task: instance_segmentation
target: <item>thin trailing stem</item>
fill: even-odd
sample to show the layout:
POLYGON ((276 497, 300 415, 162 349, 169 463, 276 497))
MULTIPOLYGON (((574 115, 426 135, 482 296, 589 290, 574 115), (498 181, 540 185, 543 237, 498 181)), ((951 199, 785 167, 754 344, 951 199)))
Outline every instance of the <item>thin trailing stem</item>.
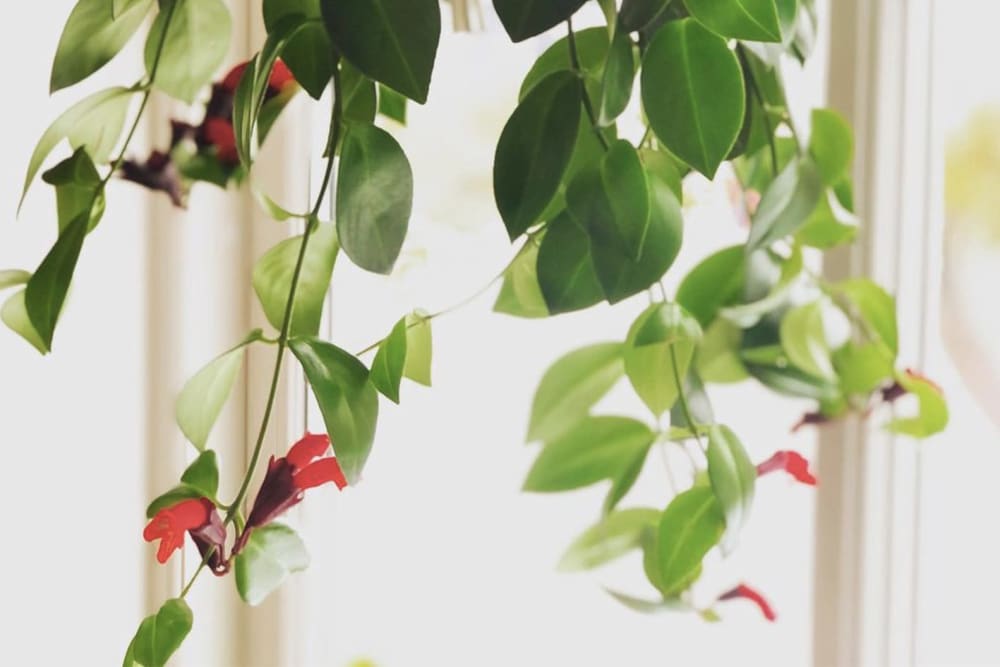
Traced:
POLYGON ((576 41, 575 32, 572 24, 572 20, 570 17, 567 21, 567 34, 570 59, 572 69, 581 79, 581 94, 582 102, 589 119, 594 132, 605 150, 610 148, 609 142, 600 129, 597 116, 585 84, 583 81, 584 75, 580 62, 576 41))
POLYGON ((681 407, 682 413, 686 421, 700 448, 704 448, 698 428, 698 426, 692 415, 678 367, 678 361, 676 353, 676 346, 671 343, 670 350, 673 376, 678 392, 678 401, 681 407))

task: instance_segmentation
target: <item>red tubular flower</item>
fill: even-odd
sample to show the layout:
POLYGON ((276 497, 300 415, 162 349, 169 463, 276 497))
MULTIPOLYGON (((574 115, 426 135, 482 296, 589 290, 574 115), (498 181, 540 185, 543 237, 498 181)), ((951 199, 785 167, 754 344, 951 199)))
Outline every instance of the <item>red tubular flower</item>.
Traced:
POLYGON ((161 564, 166 563, 174 552, 183 546, 185 533, 189 533, 204 558, 211 551, 208 563, 216 574, 222 574, 228 571, 228 564, 225 560, 222 552, 225 543, 226 531, 214 504, 206 498, 195 498, 184 500, 160 510, 145 528, 142 536, 148 543, 159 539, 160 543, 157 552, 157 559, 161 564))
MULTIPOLYGON (((277 59, 270 74, 268 85, 269 93, 276 94, 282 91, 285 86, 294 81, 294 78, 291 72, 281 59, 277 59)), ((231 69, 224 78, 221 84, 222 87, 231 94, 234 94, 247 67, 248 63, 244 62, 231 69)))
POLYGON ((771 457, 757 466, 757 475, 761 476, 782 469, 803 484, 815 486, 818 480, 809 469, 809 461, 795 451, 784 450, 776 453, 771 457))
POLYGON ((329 451, 331 444, 328 435, 306 433, 304 437, 294 444, 283 458, 271 457, 266 474, 247 520, 246 528, 234 548, 235 553, 241 551, 253 528, 266 525, 295 505, 302 501, 306 490, 330 482, 335 483, 339 490, 345 488, 348 483, 335 457, 323 456, 329 451))
POLYGON ((215 147, 217 156, 220 162, 229 165, 235 165, 239 163, 239 158, 236 146, 234 129, 230 121, 226 119, 214 117, 208 117, 205 121, 201 129, 205 142, 215 147))
POLYGON ((741 584, 733 589, 719 596, 718 601, 720 602, 737 599, 745 599, 750 601, 757 605, 763 615, 768 621, 773 622, 776 620, 776 614, 768 601, 758 592, 745 584, 741 584))

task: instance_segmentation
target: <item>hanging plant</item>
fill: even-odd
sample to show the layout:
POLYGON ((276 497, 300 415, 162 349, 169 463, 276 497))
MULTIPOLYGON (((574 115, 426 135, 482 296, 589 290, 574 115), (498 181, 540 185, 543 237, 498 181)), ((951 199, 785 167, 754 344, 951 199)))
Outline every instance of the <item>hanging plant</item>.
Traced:
MULTIPOLYGON (((654 596, 639 599, 611 590, 612 597, 638 611, 689 610, 714 620, 715 607, 697 607, 689 594, 708 552, 736 550, 760 477, 782 471, 805 485, 818 483, 806 459, 790 450, 756 463, 708 401, 710 385, 755 380, 745 391, 767 390, 816 402, 797 427, 869 414, 910 394, 917 410, 886 422, 892 432, 923 438, 944 429, 948 412, 939 387, 914 371, 900 370, 894 298, 868 279, 829 282, 807 269, 805 249, 826 250, 852 241, 856 233, 851 178, 852 128, 831 109, 813 110, 808 137, 800 132, 787 104, 781 73, 783 62, 808 58, 816 28, 814 0, 598 0, 608 24, 576 31, 571 20, 586 0, 493 0, 502 24, 515 43, 555 29, 566 32, 531 67, 498 142, 492 171, 498 213, 516 250, 501 276, 495 311, 520 318, 547 317, 648 294, 652 304, 614 340, 569 351, 546 371, 532 403, 527 439, 541 446, 523 488, 547 494, 610 482, 599 520, 570 546, 560 564, 567 571, 595 568, 638 548, 654 596), (683 179, 695 173, 712 180, 725 162, 737 177, 750 225, 745 244, 720 249, 689 271, 672 297, 661 285, 683 242, 683 179), (654 446, 677 447, 692 461, 688 485, 656 507, 621 508, 654 446), (624 380, 649 411, 644 417, 594 414, 595 404, 624 380), (617 121, 639 97, 646 131, 637 141, 618 133, 617 121)), ((174 487, 150 503, 144 539, 158 543, 156 558, 165 563, 190 537, 203 559, 179 595, 142 621, 125 655, 125 665, 164 665, 193 627, 186 596, 203 572, 231 577, 245 602, 256 605, 309 562, 305 543, 279 519, 318 485, 332 483, 342 490, 358 483, 375 441, 380 395, 398 404, 404 378, 429 386, 434 313, 404 313, 385 337, 356 355, 319 336, 321 313, 338 254, 369 272, 391 273, 407 233, 415 186, 407 156, 380 118, 405 123, 407 102, 425 103, 429 95, 441 28, 439 0, 263 0, 267 37, 256 56, 211 83, 228 50, 231 19, 222 0, 80 0, 67 20, 51 71, 52 92, 81 83, 115 56, 154 13, 144 48, 146 73, 137 84, 95 92, 69 108, 46 130, 28 163, 25 196, 55 149, 68 142, 71 153, 40 174, 58 200, 58 238, 34 271, 0 272, 0 288, 16 288, 0 312, 4 323, 42 353, 49 353, 78 259, 102 218, 109 183, 115 176, 163 193, 182 208, 196 182, 235 187, 251 172, 257 150, 290 98, 303 93, 317 100, 332 87, 325 172, 310 211, 295 215, 260 194, 263 205, 277 221, 304 219, 304 232, 273 247, 254 266, 251 283, 272 331, 255 330, 196 374, 177 398, 177 424, 199 454, 174 487), (219 498, 220 461, 208 445, 212 428, 235 382, 248 346, 275 347, 274 377, 266 388, 267 402, 236 497, 219 498), (268 463, 260 487, 252 490, 284 363, 299 363, 318 402, 327 433, 306 435, 268 463), (173 122, 170 144, 142 159, 128 157, 130 144, 154 90, 205 108, 200 124, 173 122), (336 221, 319 217, 327 196, 336 199, 336 221)), ((736 582, 716 600, 745 599, 772 621, 776 614, 760 592, 736 582)), ((458 21, 469 22, 466 3, 452 0, 458 21)))

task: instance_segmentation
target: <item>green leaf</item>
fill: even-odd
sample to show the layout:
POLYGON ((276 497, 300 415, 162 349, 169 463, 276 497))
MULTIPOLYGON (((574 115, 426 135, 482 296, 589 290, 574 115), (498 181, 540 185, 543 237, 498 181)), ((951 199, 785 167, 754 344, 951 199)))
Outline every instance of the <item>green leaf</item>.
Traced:
POLYGON ((145 47, 145 60, 147 72, 151 74, 157 53, 161 53, 154 84, 160 90, 190 105, 206 85, 223 62, 229 47, 232 20, 226 5, 220 0, 161 0, 161 8, 150 30, 145 47), (167 29, 167 18, 172 13, 167 29))
POLYGON ((343 117, 347 120, 365 124, 374 124, 377 108, 376 83, 365 76, 347 62, 342 62, 341 67, 341 88, 343 99, 343 117))
POLYGON ((144 0, 133 2, 123 11, 113 15, 108 10, 108 0, 79 0, 72 10, 63 30, 56 52, 50 78, 50 92, 55 92, 86 79, 117 55, 139 27, 153 4, 153 0, 144 0))
POLYGON ((258 329, 252 332, 238 345, 216 358, 204 367, 186 383, 179 395, 175 407, 175 415, 177 423, 187 439, 200 451, 204 450, 211 431, 223 408, 242 366, 245 346, 262 339, 263 332, 258 329))
MULTIPOLYGON (((316 227, 310 237, 298 283, 293 310, 290 335, 314 335, 318 333, 324 304, 339 247, 333 225, 311 221, 316 227)), ((303 238, 299 236, 278 243, 258 260, 253 271, 253 286, 267 319, 275 329, 280 330, 283 324, 291 282, 303 238)))
POLYGON ((523 490, 533 492, 553 492, 570 490, 587 486, 605 479, 614 479, 630 468, 638 455, 648 450, 655 438, 655 434, 642 422, 623 417, 599 416, 583 418, 571 429, 550 442, 542 449, 528 474, 523 490))
MULTIPOLYGON (((594 230, 591 234, 591 253, 593 265, 607 300, 613 304, 645 290, 662 278, 677 256, 681 246, 683 231, 683 218, 680 205, 668 183, 655 173, 648 173, 649 214, 648 227, 638 259, 633 259, 620 244, 606 240, 607 234, 603 233, 592 223, 594 230)), ((624 171, 619 171, 616 178, 624 178, 624 171)))
POLYGON ((782 37, 775 0, 684 0, 685 5, 692 16, 705 26, 723 37, 752 41, 773 42, 782 42, 782 37))
POLYGON ((669 22, 659 29, 647 47, 643 62, 641 81, 643 105, 651 126, 656 135, 672 153, 708 178, 713 178, 719 165, 731 151, 742 129, 745 106, 745 93, 742 73, 737 58, 729 49, 724 39, 710 32, 694 20, 685 19, 669 22))
POLYGON ((181 484, 154 499, 147 507, 146 512, 147 519, 151 519, 161 510, 165 508, 170 507, 184 500, 200 498, 206 495, 200 490, 186 484, 181 484))
POLYGON ((494 7, 512 41, 519 42, 546 31, 571 17, 587 0, 493 0, 494 7))
POLYGON ((683 199, 683 192, 681 168, 688 169, 679 163, 674 157, 663 151, 646 148, 640 148, 639 154, 648 175, 651 185, 655 180, 659 180, 668 185, 678 202, 683 199))
POLYGON ((112 18, 117 19, 132 7, 137 4, 147 2, 147 0, 112 0, 112 18))
POLYGON ((704 336, 697 349, 695 360, 698 374, 707 383, 733 383, 742 381, 749 376, 739 354, 742 338, 742 332, 740 328, 725 319, 717 318, 705 329, 704 336))
POLYGON ((537 272, 537 266, 540 243, 536 235, 528 239, 504 274, 502 285, 493 308, 496 312, 524 318, 544 318, 550 314, 540 287, 537 272))
POLYGON ((48 127, 36 146, 30 159, 19 206, 23 201, 32 182, 48 156, 62 140, 68 139, 74 149, 84 147, 95 163, 105 162, 119 141, 129 102, 134 91, 127 88, 112 88, 97 92, 75 104, 62 114, 48 127))
POLYGON ((300 362, 318 403, 337 458, 349 483, 353 485, 358 482, 374 441, 378 410, 377 390, 368 382, 369 372, 356 357, 333 345, 314 338, 294 338, 288 344, 300 362))
POLYGON ((700 575, 702 561, 707 554, 721 539, 725 531, 725 518, 711 487, 697 486, 674 498, 663 513, 659 524, 656 556, 658 587, 665 597, 674 597, 686 590, 700 575))
POLYGON ((749 362, 745 356, 747 372, 763 384, 777 393, 793 397, 813 399, 819 401, 825 401, 834 400, 840 397, 840 392, 837 386, 827 381, 808 374, 796 368, 785 365, 770 365, 749 362))
POLYGON ((431 381, 432 349, 433 349, 431 324, 428 316, 419 312, 414 312, 406 316, 407 332, 407 355, 403 373, 405 377, 425 386, 431 386, 431 381))
POLYGON ((573 73, 562 71, 551 74, 535 86, 518 106, 504 128, 497 146, 493 174, 494 190, 497 206, 511 239, 515 239, 538 221, 539 217, 556 194, 570 161, 576 141, 580 117, 582 88, 579 80, 573 73))
POLYGON ((736 303, 741 298, 745 271, 746 257, 742 246, 731 246, 713 254, 701 262, 685 276, 677 291, 676 301, 697 319, 702 326, 706 327, 715 319, 720 308, 736 303))
POLYGON ((31 273, 23 270, 0 270, 0 290, 24 284, 31 278, 31 273))
POLYGON ((898 353, 898 330, 895 299, 879 285, 868 279, 858 278, 839 283, 834 287, 845 295, 857 310, 857 312, 872 328, 891 352, 893 361, 898 353))
POLYGON ((628 32, 634 32, 642 30, 654 22, 670 5, 672 0, 623 0, 619 14, 620 25, 628 32))
MULTIPOLYGON (((598 91, 602 83, 604 70, 609 51, 609 38, 608 31, 600 27, 592 27, 575 32, 575 40, 580 66, 588 91, 598 91)), ((519 100, 523 100, 537 84, 553 73, 572 70, 568 37, 562 37, 545 50, 539 57, 525 76, 519 94, 519 100)), ((587 124, 589 128, 589 118, 587 124)))
POLYGON ((407 356, 407 322, 405 317, 398 321, 389 334, 380 344, 371 368, 371 382, 378 391, 395 403, 399 404, 399 391, 407 356))
POLYGON ((181 482, 198 491, 207 498, 212 499, 217 495, 219 483, 219 473, 216 453, 210 449, 202 452, 190 466, 182 473, 181 482))
POLYGON ((48 348, 32 324, 28 315, 25 303, 25 290, 20 290, 9 297, 0 311, 0 317, 6 326, 23 338, 42 354, 48 353, 48 348))
POLYGON ((89 214, 83 214, 67 226, 28 282, 25 291, 25 306, 32 325, 37 332, 46 352, 50 351, 55 328, 72 279, 88 228, 90 218, 89 214))
POLYGON ((604 589, 610 596, 624 606, 632 611, 650 615, 670 611, 690 611, 690 606, 677 599, 655 600, 648 600, 625 594, 609 589, 604 589))
POLYGON ((378 113, 383 116, 393 120, 405 126, 407 122, 407 98, 394 90, 383 85, 379 84, 378 89, 378 113))
POLYGON ((649 453, 649 449, 638 452, 632 462, 613 480, 602 507, 602 511, 605 515, 613 511, 621 500, 625 497, 635 484, 644 466, 649 453))
POLYGON ((123 667, 164 667, 189 634, 193 625, 193 614, 184 599, 176 598, 165 602, 155 615, 148 616, 141 623, 127 650, 123 667))
POLYGON ((252 606, 258 605, 275 590, 293 573, 305 570, 309 565, 310 559, 304 543, 295 531, 281 523, 271 523, 264 526, 254 528, 244 549, 235 557, 235 579, 238 592, 243 600, 252 606))
POLYGON ((891 432, 918 438, 926 438, 945 430, 949 420, 949 409, 940 388, 925 378, 910 372, 898 375, 897 381, 908 392, 916 396, 918 403, 918 411, 916 415, 908 417, 901 417, 894 419, 887 424, 886 428, 891 432))
POLYGON ((284 222, 293 219, 308 219, 309 215, 291 212, 280 205, 264 192, 255 188, 251 188, 251 192, 263 210, 274 220, 280 222, 284 222))
POLYGON ((402 247, 412 209, 413 195, 413 174, 405 153, 393 137, 385 131, 371 124, 355 124, 350 126, 342 144, 336 203, 337 231, 346 254, 361 268, 377 273, 386 274, 390 273, 402 247))
POLYGON ((786 313, 782 319, 780 327, 781 344, 791 362, 800 369, 808 373, 835 382, 836 376, 831 359, 831 352, 826 339, 823 317, 823 304, 819 300, 805 305, 794 308, 786 313))
POLYGON ((636 59, 633 49, 633 41, 626 31, 618 31, 613 37, 605 69, 599 107, 599 123, 603 126, 611 125, 625 110, 631 98, 636 71, 636 59))
POLYGON ((824 184, 831 186, 835 185, 848 171, 853 158, 854 140, 852 129, 845 119, 836 112, 829 109, 813 109, 811 119, 811 130, 809 151, 824 184))
POLYGON ((633 260, 640 256, 649 226, 650 208, 649 184, 637 151, 628 141, 620 140, 613 144, 601 160, 599 167, 584 168, 571 182, 565 196, 570 212, 579 224, 588 231, 594 246, 601 247, 606 245, 620 250, 633 260))
POLYGON ((528 441, 550 441, 569 430, 588 415, 591 408, 620 380, 624 373, 623 346, 619 343, 599 343, 575 350, 561 357, 545 372, 534 395, 527 437, 528 441))
POLYGON ((290 15, 298 15, 312 21, 305 25, 287 42, 281 57, 298 82, 310 96, 317 100, 321 97, 332 77, 336 65, 334 49, 326 30, 320 21, 321 13, 319 0, 263 0, 263 15, 266 28, 270 31, 279 24, 281 20, 290 15))
POLYGON ((788 258, 768 250, 761 250, 751 253, 747 259, 744 288, 745 302, 724 307, 719 310, 720 316, 745 329, 749 329, 757 325, 761 320, 769 315, 776 314, 785 307, 793 293, 793 288, 803 273, 804 261, 801 249, 794 245, 788 258))
POLYGON ((629 330, 624 355, 626 373, 635 391, 655 416, 659 416, 671 408, 679 395, 679 389, 674 377, 685 377, 696 345, 701 337, 701 330, 696 320, 676 304, 661 303, 651 305, 635 321, 629 330))
POLYGON ((695 431, 700 432, 706 429, 706 425, 714 424, 715 420, 713 407, 704 386, 703 379, 689 366, 688 373, 683 378, 683 388, 688 410, 681 406, 679 401, 675 402, 670 413, 671 430, 667 435, 673 435, 682 430, 692 435, 695 431), (686 416, 689 410, 691 414, 691 420, 686 416))
POLYGON ((658 525, 661 512, 655 509, 635 508, 610 513, 595 525, 589 528, 574 541, 561 558, 557 569, 567 572, 593 569, 612 561, 641 546, 641 540, 644 532, 653 529, 658 525))
POLYGON ((603 290, 595 272, 591 256, 591 245, 588 235, 573 219, 569 214, 564 212, 548 224, 538 252, 537 270, 538 282, 549 311, 552 315, 583 309, 599 303, 604 297, 603 290))
POLYGON ((822 249, 827 249, 853 242, 859 229, 859 221, 840 201, 834 189, 828 188, 820 199, 819 204, 805 223, 798 231, 795 237, 797 241, 805 245, 822 249))
POLYGON ((419 103, 424 103, 427 98, 441 30, 441 20, 438 0, 369 0, 365 2, 354 0, 321 0, 322 11, 328 31, 339 53, 367 76, 392 88, 419 103))
POLYGON ((841 387, 845 394, 867 397, 894 377, 893 356, 885 345, 878 343, 863 343, 849 342, 834 353, 833 362, 841 387))
POLYGON ((823 189, 821 178, 815 164, 809 159, 795 158, 785 167, 764 193, 760 203, 753 217, 747 248, 751 251, 763 248, 794 233, 804 225, 818 205, 823 189))
POLYGON ((736 545, 740 532, 748 519, 754 496, 754 491, 757 472, 741 442, 728 426, 714 425, 709 429, 708 446, 706 454, 709 477, 714 494, 725 517, 726 531, 722 541, 723 553, 731 553, 736 545))
POLYGON ((43 173, 42 180, 56 188, 58 229, 60 234, 76 218, 85 214, 89 216, 88 231, 92 230, 99 222, 105 210, 105 201, 102 179, 85 149, 80 148, 70 157, 43 173))

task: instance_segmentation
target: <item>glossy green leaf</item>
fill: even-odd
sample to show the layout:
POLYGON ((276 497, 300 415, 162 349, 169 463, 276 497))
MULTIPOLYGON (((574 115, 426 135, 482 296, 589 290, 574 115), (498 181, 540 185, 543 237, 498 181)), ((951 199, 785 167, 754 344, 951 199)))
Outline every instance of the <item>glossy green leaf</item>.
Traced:
POLYGON ((688 169, 674 158, 665 151, 646 148, 640 148, 639 154, 651 183, 657 179, 668 185, 678 202, 683 200, 683 192, 681 168, 688 169))
POLYGON ((827 249, 853 242, 859 229, 859 221, 841 202, 833 189, 828 188, 820 199, 819 204, 805 223, 798 231, 795 236, 796 240, 805 245, 822 249, 827 249))
POLYGON ((504 274, 503 281, 493 311, 523 318, 544 318, 550 314, 540 287, 537 272, 537 265, 540 242, 536 237, 529 238, 504 274))
POLYGON ((685 377, 696 345, 701 337, 701 330, 696 320, 676 304, 663 303, 650 306, 635 321, 629 330, 624 356, 626 373, 634 389, 653 414, 659 416, 671 408, 679 395, 679 388, 674 377, 685 377))
POLYGON ((493 171, 494 192, 497 205, 511 239, 515 239, 536 223, 548 204, 557 193, 570 161, 576 141, 581 109, 580 103, 582 91, 579 79, 569 72, 562 71, 551 74, 535 86, 518 106, 504 128, 497 146, 493 171))
POLYGON ((204 450, 212 428, 217 420, 231 392, 236 379, 242 367, 245 346, 261 339, 263 332, 259 329, 253 331, 238 345, 216 358, 204 367, 186 383, 179 395, 175 407, 175 416, 180 429, 191 443, 199 450, 204 450))
POLYGON ((376 83, 361 73, 347 62, 342 62, 341 67, 341 88, 343 99, 343 115, 344 119, 365 124, 374 124, 377 108, 376 83))
POLYGON ((722 548, 725 553, 731 553, 736 546, 740 532, 747 521, 753 501, 757 471, 742 444, 730 428, 716 424, 709 429, 708 444, 706 455, 710 482, 717 501, 725 517, 726 531, 722 541, 722 548))
POLYGON ((642 30, 659 18, 671 3, 672 0, 622 0, 621 8, 619 12, 619 20, 622 27, 629 32, 642 30))
POLYGON ((290 341, 290 348, 301 363, 319 406, 338 461, 349 483, 353 485, 358 482, 374 441, 378 411, 378 399, 376 389, 368 382, 369 372, 356 357, 333 345, 314 338, 295 338, 290 341))
MULTIPOLYGON (((604 70, 609 51, 609 36, 606 29, 599 27, 592 27, 575 32, 575 42, 580 66, 588 91, 598 91, 602 83, 604 70)), ((537 84, 553 73, 572 70, 568 37, 562 37, 546 49, 538 58, 525 76, 519 94, 519 100, 523 100, 537 84)))
POLYGON ((441 20, 438 0, 370 0, 363 2, 352 0, 320 0, 327 29, 339 53, 367 76, 388 86, 420 103, 424 103, 427 98, 441 30, 441 20))
POLYGON ((400 124, 405 126, 407 122, 407 109, 408 103, 407 98, 394 90, 383 85, 379 84, 378 89, 378 113, 385 117, 393 120, 400 124))
POLYGON ((659 524, 656 554, 657 562, 658 588, 665 597, 674 597, 686 590, 700 574, 702 561, 709 551, 718 544, 725 531, 725 517, 711 487, 696 486, 675 497, 663 513, 659 524))
POLYGON ((636 71, 636 59, 633 49, 633 41, 626 31, 618 31, 613 37, 604 71, 602 91, 599 103, 599 125, 606 126, 612 124, 625 110, 631 98, 636 71))
POLYGON ((890 432, 918 438, 926 438, 945 430, 949 420, 949 411, 947 403, 940 388, 928 379, 910 372, 898 375, 897 380, 902 387, 909 393, 917 397, 918 411, 914 416, 896 418, 889 422, 886 427, 890 432))
POLYGON ((64 139, 68 139, 74 150, 83 146, 95 163, 105 162, 119 141, 129 102, 134 91, 127 88, 112 88, 97 92, 74 105, 61 115, 48 127, 36 146, 30 159, 21 197, 21 203, 35 177, 52 150, 64 139))
POLYGON ((684 0, 685 5, 692 16, 709 29, 723 37, 753 41, 772 42, 781 42, 782 37, 775 0, 684 0))
POLYGON ((783 170, 763 194, 761 201, 753 217, 750 234, 747 247, 749 251, 763 248, 794 233, 804 225, 818 205, 823 189, 820 175, 814 163, 809 159, 793 159, 783 170))
POLYGON ((869 325, 891 352, 894 360, 898 352, 898 330, 895 298, 870 279, 858 278, 839 283, 836 288, 846 296, 857 312, 869 325))
POLYGON ((405 239, 413 202, 413 177, 412 170, 404 152, 392 135, 374 125, 366 124, 355 124, 350 126, 342 144, 336 203, 337 229, 343 249, 355 264, 362 268, 376 273, 387 274, 391 272, 405 239))
POLYGON ((553 315, 583 309, 594 305, 604 299, 604 292, 595 272, 591 256, 591 244, 587 234, 568 213, 563 213, 548 224, 538 252, 537 271, 538 281, 549 312, 553 315))
POLYGON ((516 43, 546 31, 571 17, 587 0, 493 0, 494 7, 511 39, 516 43))
POLYGON ((741 329, 725 319, 717 318, 705 329, 703 338, 697 349, 695 360, 698 374, 706 383, 734 383, 746 379, 748 375, 740 354, 742 335, 741 329))
POLYGON ((771 251, 763 250, 753 252, 747 258, 744 287, 745 302, 723 307, 719 311, 720 316, 742 328, 749 329, 757 325, 761 320, 769 315, 775 314, 785 308, 793 293, 793 288, 802 275, 804 268, 804 258, 800 248, 793 247, 789 257, 783 257, 771 251))
POLYGON ((191 104, 223 63, 229 47, 232 20, 226 5, 220 0, 161 0, 161 8, 150 30, 145 47, 145 60, 147 72, 151 73, 158 51, 161 55, 154 83, 157 88, 186 103, 191 104), (170 15, 169 29, 166 23, 170 15))
POLYGON ((608 28, 609 34, 613 36, 615 32, 617 20, 617 0, 597 0, 603 14, 608 28))
POLYGON ((834 353, 833 362, 841 387, 845 394, 867 396, 894 378, 893 356, 882 343, 861 343, 849 342, 834 353))
POLYGON ((800 369, 806 372, 828 380, 835 380, 836 376, 831 359, 831 351, 826 340, 821 301, 816 301, 793 309, 787 312, 782 319, 780 327, 781 344, 791 362, 800 369))
POLYGON ((131 3, 121 12, 113 15, 108 9, 108 0, 79 0, 68 17, 57 47, 50 78, 50 92, 54 92, 82 81, 101 68, 119 52, 138 29, 153 4, 153 0, 143 0, 131 3))
POLYGON ((58 230, 60 234, 76 218, 85 214, 89 216, 88 231, 92 230, 99 222, 105 210, 105 199, 102 179, 86 150, 81 147, 70 157, 43 173, 42 180, 56 188, 58 230))
POLYGON ((389 334, 380 344, 371 368, 371 382, 378 391, 395 403, 399 404, 399 391, 407 356, 407 322, 405 317, 398 321, 389 334))
POLYGON ((291 71, 297 81, 312 98, 319 99, 329 84, 336 66, 335 51, 325 28, 320 21, 321 13, 319 0, 263 0, 263 14, 265 25, 269 31, 280 23, 283 18, 292 15, 299 15, 313 21, 306 25, 289 40, 282 53, 282 59, 291 71))
POLYGON ((815 163, 824 184, 831 186, 835 184, 848 172, 853 158, 854 142, 853 131, 845 119, 835 111, 828 109, 813 109, 811 119, 811 130, 809 152, 815 163))
POLYGON ((745 108, 745 93, 742 73, 737 58, 728 47, 724 39, 710 32, 691 18, 669 22, 659 29, 647 48, 644 56, 641 80, 643 105, 651 126, 659 140, 675 155, 708 178, 714 177, 717 168, 730 152, 742 128, 745 108))
POLYGON ((700 263, 685 276, 677 290, 676 301, 697 319, 703 327, 707 326, 715 319, 719 309, 737 302, 741 297, 745 271, 746 257, 742 246, 732 246, 714 253, 700 263))
POLYGON ((748 360, 746 366, 748 372, 755 378, 767 387, 778 393, 791 397, 813 399, 819 401, 826 401, 838 399, 841 395, 837 385, 808 374, 796 368, 785 365, 772 365, 752 363, 748 360))
POLYGON ((641 546, 641 539, 644 532, 656 529, 662 512, 654 509, 635 508, 610 513, 599 522, 589 528, 576 539, 562 556, 558 566, 559 570, 569 572, 593 569, 612 561, 641 546))
POLYGON ((293 219, 308 219, 309 215, 301 213, 295 213, 286 209, 275 201, 268 195, 264 192, 255 188, 251 188, 251 192, 263 210, 274 220, 280 222, 284 222, 293 219))
POLYGON ((634 486, 643 469, 649 453, 649 449, 638 452, 632 462, 621 471, 618 476, 613 479, 611 486, 606 496, 601 510, 605 515, 613 511, 634 486))
POLYGON ((148 0, 111 0, 112 11, 111 15, 113 19, 117 19, 135 5, 146 2, 148 0))
POLYGON ((193 614, 186 602, 178 597, 165 602, 155 615, 148 616, 141 623, 127 650, 123 667, 164 667, 189 634, 193 625, 193 614))
POLYGON ((28 315, 25 303, 25 290, 20 290, 9 297, 0 310, 0 317, 6 326, 24 339, 42 354, 46 354, 49 350, 32 324, 28 315))
POLYGON ((406 316, 407 355, 403 371, 404 376, 424 386, 431 386, 432 353, 433 349, 431 324, 430 319, 424 314, 417 311, 406 316))
MULTIPOLYGON (((339 246, 333 225, 315 222, 317 226, 310 236, 297 287, 290 328, 290 335, 315 335, 319 330, 325 298, 330 282, 339 246)), ((301 247, 303 236, 298 236, 281 242, 268 251, 257 262, 253 271, 253 286, 269 323, 278 331, 282 328, 291 282, 301 247)))
POLYGON ((216 454, 212 449, 202 452, 181 476, 181 482, 197 490, 209 499, 213 498, 218 494, 219 478, 219 472, 216 454))
POLYGON ((292 574, 306 569, 309 565, 310 559, 304 543, 295 531, 285 525, 278 523, 271 523, 264 526, 255 528, 242 552, 236 556, 234 571, 237 589, 242 599, 253 607, 260 604, 292 574))
POLYGON ((83 214, 67 226, 28 282, 25 291, 25 306, 32 325, 37 333, 46 351, 50 351, 56 324, 60 314, 80 255, 90 220, 89 215, 83 214))
POLYGON ((644 423, 623 417, 600 416, 583 418, 571 429, 547 444, 540 452, 528 475, 523 487, 525 491, 538 492, 558 492, 584 487, 606 479, 614 479, 630 468, 639 453, 647 451, 655 439, 655 434, 644 423))
POLYGON ((527 437, 528 441, 550 441, 569 430, 588 415, 591 408, 620 380, 624 373, 623 356, 623 346, 619 343, 599 343, 572 351, 558 359, 543 375, 533 399, 527 437))

